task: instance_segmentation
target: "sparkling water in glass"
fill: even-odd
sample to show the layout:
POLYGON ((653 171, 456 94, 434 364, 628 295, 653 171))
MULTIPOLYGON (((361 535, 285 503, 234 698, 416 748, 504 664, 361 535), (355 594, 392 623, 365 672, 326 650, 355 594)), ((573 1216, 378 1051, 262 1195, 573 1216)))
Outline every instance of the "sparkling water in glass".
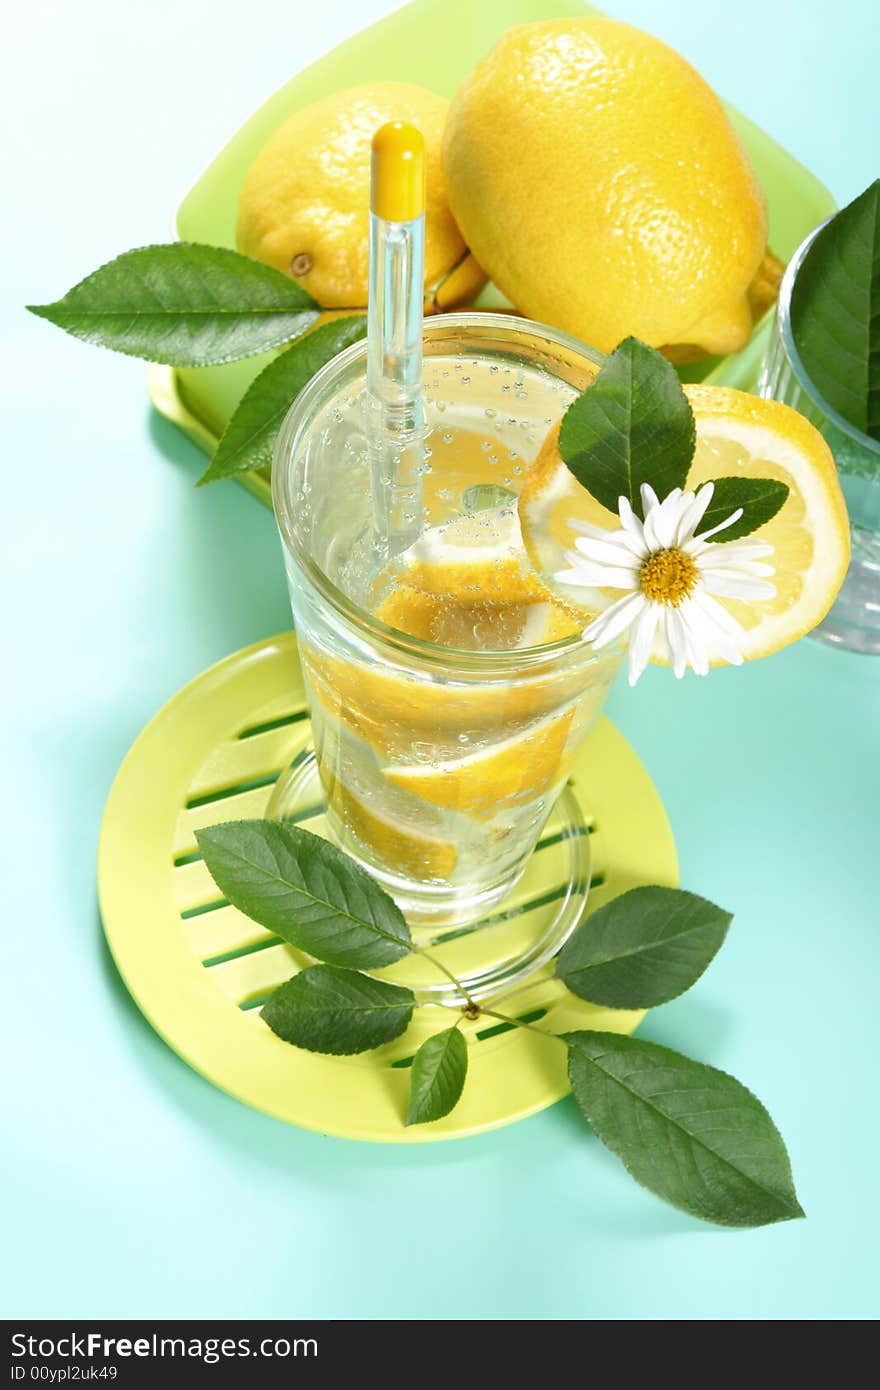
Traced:
MULTIPOLYGON (((273 462, 273 488, 330 836, 386 886, 413 923, 460 923, 484 918, 520 877, 590 728, 600 713, 623 656, 620 646, 597 652, 582 641, 577 623, 562 640, 546 640, 540 595, 523 606, 523 633, 508 644, 498 614, 483 627, 479 603, 469 630, 444 640, 443 605, 434 639, 395 630, 375 596, 388 593, 373 531, 370 498, 369 413, 364 409, 366 346, 359 342, 331 362, 298 397, 283 427, 273 462)), ((486 529, 487 546, 516 521, 516 501, 527 470, 554 423, 600 368, 602 356, 563 334, 511 316, 475 313, 437 316, 424 326, 425 474, 423 480, 426 536, 470 514, 486 529)), ((446 617, 469 611, 459 595, 446 617)))

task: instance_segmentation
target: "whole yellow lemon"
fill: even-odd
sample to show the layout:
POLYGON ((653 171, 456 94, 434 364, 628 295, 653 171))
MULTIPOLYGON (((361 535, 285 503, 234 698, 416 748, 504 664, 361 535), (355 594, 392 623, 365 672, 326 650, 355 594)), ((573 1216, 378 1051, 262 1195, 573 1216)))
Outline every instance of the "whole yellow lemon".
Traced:
POLYGON ((630 333, 653 346, 689 345, 710 353, 734 352, 747 341, 753 322, 747 291, 764 257, 767 235, 766 206, 753 170, 716 94, 680 55, 655 38, 619 21, 585 18, 528 24, 510 30, 459 88, 451 103, 442 146, 451 208, 469 246, 493 281, 525 315, 563 328, 607 352, 630 333))
POLYGON ((348 89, 295 112, 274 132, 257 156, 245 178, 238 203, 237 246, 244 253, 294 277, 325 308, 365 307, 368 283, 370 149, 373 133, 387 121, 402 120, 416 125, 425 137, 427 169, 425 280, 429 287, 442 280, 466 256, 466 247, 449 208, 439 147, 449 102, 424 88, 400 82, 375 82, 348 89))

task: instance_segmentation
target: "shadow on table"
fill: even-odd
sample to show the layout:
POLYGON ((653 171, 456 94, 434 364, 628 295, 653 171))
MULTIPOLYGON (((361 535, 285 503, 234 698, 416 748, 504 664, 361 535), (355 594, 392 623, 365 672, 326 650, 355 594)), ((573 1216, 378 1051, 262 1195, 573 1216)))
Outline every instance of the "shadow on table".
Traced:
MULTIPOLYGON (((686 1000, 676 1001, 674 1009, 667 1007, 651 1012, 638 1032, 641 1039, 676 1049, 711 1065, 737 1028, 734 1013, 712 1001, 689 995, 686 1000)), ((573 1221, 576 1210, 593 1233, 638 1237, 719 1232, 720 1228, 703 1223, 658 1201, 649 1204, 634 1200, 625 1184, 613 1189, 620 1194, 619 1204, 598 1206, 592 1201, 589 1185, 585 1184, 580 1196, 570 1193, 573 1221)), ((553 1109, 559 1132, 557 1140, 574 1145, 588 1138, 591 1144, 590 1162, 619 1171, 619 1160, 598 1142, 584 1120, 573 1097, 569 1095, 553 1109)))
POLYGON ((208 464, 208 456, 175 425, 165 419, 155 408, 149 408, 147 416, 147 431, 151 442, 159 453, 167 460, 175 465, 185 469, 194 485, 208 464))
POLYGON ((178 604, 185 604, 187 617, 221 636, 226 651, 290 627, 290 613, 280 545, 271 511, 233 481, 221 481, 202 488, 195 487, 208 459, 182 432, 152 410, 146 423, 151 443, 181 479, 175 498, 175 524, 168 538, 178 604))
POLYGON ((492 1148, 498 1139, 493 1135, 479 1135, 462 1142, 421 1145, 380 1144, 343 1139, 299 1128, 258 1112, 221 1090, 188 1065, 158 1035, 136 1005, 121 976, 107 944, 99 913, 97 920, 99 958, 107 985, 127 1026, 126 1033, 134 1045, 143 1070, 186 1115, 213 1130, 219 1138, 246 1154, 256 1164, 268 1166, 279 1172, 323 1178, 335 1171, 350 1173, 353 1150, 357 1151, 359 1169, 417 1166, 429 1158, 434 1163, 459 1162, 474 1155, 478 1147, 492 1148), (314 1159, 314 1171, 308 1169, 309 1161, 314 1159))
MULTIPOLYGON (((513 1127, 459 1141, 421 1145, 361 1143, 302 1130, 256 1111, 224 1093, 192 1069, 161 1040, 135 1005, 114 963, 98 920, 99 954, 108 987, 130 1028, 126 1028, 145 1074, 189 1119, 206 1128, 257 1167, 267 1167, 280 1176, 295 1173, 325 1190, 328 1186, 343 1190, 356 1187, 363 1176, 375 1171, 413 1171, 426 1173, 496 1157, 543 1172, 550 1157, 579 1144, 589 1150, 590 1161, 619 1170, 618 1160, 596 1141, 570 1096, 546 1112, 516 1125, 516 1148, 511 1145, 513 1127)), ((640 1236, 667 1236, 707 1228, 659 1202, 648 1204, 630 1199, 628 1182, 620 1184, 620 1205, 596 1207, 588 1183, 569 1197, 590 1230, 640 1236)), ((709 1060, 731 1032, 732 1015, 705 1001, 691 1000, 688 1005, 689 1036, 700 1036, 700 1055, 709 1060)), ((685 1040, 656 1025, 645 1029, 657 1041, 686 1047, 685 1040)))

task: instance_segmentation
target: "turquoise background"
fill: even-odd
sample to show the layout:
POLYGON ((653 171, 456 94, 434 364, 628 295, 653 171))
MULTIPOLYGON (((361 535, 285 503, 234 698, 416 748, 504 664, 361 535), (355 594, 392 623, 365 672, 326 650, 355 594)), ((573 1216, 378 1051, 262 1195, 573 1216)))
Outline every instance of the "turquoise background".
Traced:
MULTIPOLYGON (((148 409, 141 364, 86 348, 21 312, 23 301, 48 301, 122 248, 168 238, 171 212, 182 191, 248 113, 293 71, 390 6, 370 0, 296 7, 283 0, 249 0, 245 13, 204 0, 158 0, 137 12, 110 0, 20 6, 1 87, 13 113, 5 140, 3 251, 3 634, 7 656, 1 686, 4 978, 2 1021, 11 1054, 0 1151, 6 1251, 0 1312, 9 1317, 348 1316, 366 1318, 857 1319, 877 1314, 877 835, 880 663, 805 641, 768 662, 680 683, 653 669, 634 693, 619 688, 610 710, 657 780, 677 835, 684 883, 737 913, 723 956, 689 996, 649 1016, 642 1033, 732 1071, 762 1096, 786 1135, 807 1220, 748 1234, 708 1229, 642 1192, 581 1124, 571 1100, 498 1134, 419 1149, 358 1145, 297 1131, 250 1111, 212 1088, 167 1050, 132 1005, 104 949, 95 900, 94 857, 102 805, 118 763, 142 725, 179 686, 220 656, 289 624, 272 517, 232 483, 194 491, 202 456, 148 409)), ((681 49, 713 84, 848 200, 878 174, 868 139, 880 126, 876 58, 880 29, 873 3, 608 1, 608 11, 649 28, 681 49)))

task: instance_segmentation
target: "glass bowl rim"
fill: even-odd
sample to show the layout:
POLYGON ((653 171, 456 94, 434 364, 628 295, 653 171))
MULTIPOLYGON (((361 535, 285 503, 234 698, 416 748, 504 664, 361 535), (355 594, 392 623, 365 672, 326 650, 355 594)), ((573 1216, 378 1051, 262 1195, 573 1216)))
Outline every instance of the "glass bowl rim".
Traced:
POLYGON ((833 219, 836 214, 832 214, 810 232, 797 249, 786 267, 780 287, 777 310, 777 317, 786 357, 801 388, 814 404, 840 432, 861 448, 880 456, 880 441, 874 440, 844 418, 824 397, 813 382, 804 365, 795 343, 790 314, 791 299, 797 275, 818 235, 833 219))

